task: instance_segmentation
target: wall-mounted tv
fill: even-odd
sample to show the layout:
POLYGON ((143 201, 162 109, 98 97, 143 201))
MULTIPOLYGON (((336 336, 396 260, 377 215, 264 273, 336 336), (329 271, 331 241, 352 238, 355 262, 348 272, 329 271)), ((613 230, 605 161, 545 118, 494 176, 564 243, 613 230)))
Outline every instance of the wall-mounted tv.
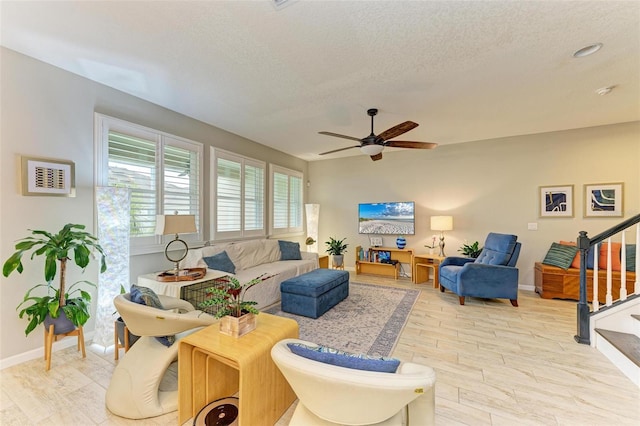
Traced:
POLYGON ((415 206, 414 202, 387 202, 385 203, 361 203, 358 208, 359 228, 359 233, 364 234, 383 234, 406 235, 415 235, 414 222, 414 216, 415 206))

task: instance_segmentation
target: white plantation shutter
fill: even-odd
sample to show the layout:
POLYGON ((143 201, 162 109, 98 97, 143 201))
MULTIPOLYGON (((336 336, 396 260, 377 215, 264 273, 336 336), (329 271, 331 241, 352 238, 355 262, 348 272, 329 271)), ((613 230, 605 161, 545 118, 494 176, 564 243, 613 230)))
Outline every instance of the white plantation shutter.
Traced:
POLYGON ((215 184, 212 186, 216 189, 212 197, 212 204, 214 212, 213 236, 215 240, 265 235, 264 217, 265 183, 265 164, 261 162, 235 154, 220 150, 212 149, 212 162, 214 169, 215 184))
POLYGON ((100 114, 96 114, 96 147, 98 154, 96 177, 99 186, 122 187, 130 189, 130 238, 132 254, 149 253, 164 249, 162 238, 155 235, 156 215, 177 213, 195 215, 198 233, 180 236, 187 241, 202 241, 201 221, 202 191, 202 144, 177 137, 100 114))
POLYGON ((201 229, 200 222, 200 162, 198 153, 180 145, 179 141, 167 139, 164 149, 164 214, 171 214, 173 213, 195 215, 197 229, 201 229))
POLYGON ((255 164, 245 164, 245 173, 244 212, 245 210, 244 221, 244 229, 247 231, 264 231, 264 216, 265 212, 264 205, 265 181, 265 170, 264 166, 259 166, 255 164))
POLYGON ((125 187, 130 189, 130 236, 135 237, 153 236, 155 228, 155 218, 157 211, 156 183, 157 179, 156 154, 157 146, 156 142, 122 134, 109 130, 108 135, 108 187, 125 187))
POLYGON ((276 229, 280 230, 288 228, 289 202, 288 176, 285 174, 275 172, 273 175, 273 197, 272 195, 273 203, 273 229, 276 230, 276 229))
POLYGON ((275 165, 271 165, 271 215, 272 219, 270 229, 270 233, 274 235, 291 234, 303 232, 302 220, 303 202, 303 189, 302 182, 303 176, 301 172, 286 169, 275 165))
POLYGON ((241 231, 241 171, 242 163, 233 161, 222 158, 217 158, 217 191, 216 198, 217 204, 216 225, 216 233, 237 231, 241 231))

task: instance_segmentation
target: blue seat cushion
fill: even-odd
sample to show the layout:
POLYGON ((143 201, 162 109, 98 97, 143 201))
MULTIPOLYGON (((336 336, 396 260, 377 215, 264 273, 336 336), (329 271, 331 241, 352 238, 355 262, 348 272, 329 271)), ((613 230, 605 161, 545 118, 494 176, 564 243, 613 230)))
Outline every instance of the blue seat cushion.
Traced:
POLYGON ((400 363, 400 359, 377 356, 371 356, 364 354, 354 354, 323 346, 313 347, 299 343, 288 343, 287 345, 294 354, 317 361, 346 368, 378 372, 395 373, 400 363))
POLYGON ((342 284, 349 281, 349 275, 348 271, 326 269, 320 268, 290 279, 286 280, 281 283, 281 292, 301 295, 313 297, 317 297, 342 284))

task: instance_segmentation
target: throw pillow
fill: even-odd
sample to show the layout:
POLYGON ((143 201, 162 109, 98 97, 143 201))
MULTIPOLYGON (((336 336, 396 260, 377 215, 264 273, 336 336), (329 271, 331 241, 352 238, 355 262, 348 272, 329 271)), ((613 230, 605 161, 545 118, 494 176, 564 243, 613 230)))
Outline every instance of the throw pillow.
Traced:
POLYGON ((138 286, 132 283, 131 287, 130 292, 131 301, 140 304, 160 309, 164 309, 164 308, 157 295, 152 289, 146 287, 138 286))
MULTIPOLYGON (((132 284, 130 291, 130 296, 132 302, 148 306, 159 309, 164 309, 164 308, 157 295, 152 289, 132 284)), ((172 345, 175 341, 175 335, 168 336, 161 336, 155 337, 158 342, 168 347, 172 345)))
MULTIPOLYGON (((587 269, 593 269, 594 259, 594 250, 589 249, 587 253, 587 269)), ((571 264, 571 268, 580 269, 580 250, 578 250, 571 264)), ((576 246, 575 242, 564 241, 560 241, 560 245, 576 246)))
POLYGON ((627 244, 626 247, 626 270, 632 272, 636 272, 636 269, 635 264, 637 252, 636 251, 636 246, 633 244, 627 244))
POLYGON ((288 343, 287 345, 294 354, 310 359, 324 363, 347 368, 369 371, 395 373, 400 364, 400 360, 394 358, 369 356, 364 354, 354 354, 323 346, 312 347, 301 343, 288 343))
POLYGON ((234 264, 229 257, 226 251, 224 251, 214 255, 202 258, 210 269, 218 270, 230 273, 235 275, 236 268, 234 264))
POLYGON ((570 267, 578 250, 577 247, 573 246, 564 245, 554 242, 553 242, 544 259, 541 263, 545 264, 559 267, 565 270, 570 267))
POLYGON ((300 260, 302 259, 300 251, 299 243, 279 240, 278 241, 280 247, 281 255, 281 260, 300 260))
MULTIPOLYGON (((612 271, 621 271, 621 265, 620 261, 621 255, 621 243, 611 243, 611 265, 612 271)), ((602 270, 606 270, 608 266, 609 261, 608 254, 608 243, 601 243, 600 246, 598 261, 599 261, 598 268, 602 270)))

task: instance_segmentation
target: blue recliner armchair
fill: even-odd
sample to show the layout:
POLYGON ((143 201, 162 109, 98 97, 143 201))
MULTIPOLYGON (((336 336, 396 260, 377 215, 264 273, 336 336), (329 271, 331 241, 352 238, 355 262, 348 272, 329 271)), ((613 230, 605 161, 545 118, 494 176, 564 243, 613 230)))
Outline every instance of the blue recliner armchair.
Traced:
POLYGON ((518 294, 518 270, 515 266, 520 252, 521 244, 517 241, 517 236, 506 234, 490 233, 487 237, 483 250, 477 259, 457 257, 448 257, 444 259, 439 268, 439 277, 440 289, 443 293, 446 288, 457 294, 461 305, 464 305, 465 296, 483 298, 508 298, 514 307, 518 306, 517 300, 518 294))

